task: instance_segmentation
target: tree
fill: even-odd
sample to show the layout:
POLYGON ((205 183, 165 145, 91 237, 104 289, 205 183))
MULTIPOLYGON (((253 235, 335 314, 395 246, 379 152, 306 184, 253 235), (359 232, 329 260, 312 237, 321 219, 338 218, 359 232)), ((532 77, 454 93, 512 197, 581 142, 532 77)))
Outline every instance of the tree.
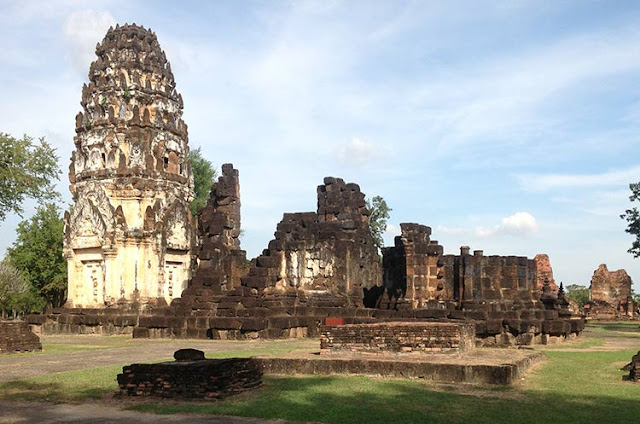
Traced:
POLYGON ((0 264, 0 308, 2 311, 2 318, 6 316, 5 311, 13 309, 13 301, 17 295, 19 296, 28 291, 30 286, 23 273, 19 271, 16 267, 11 264, 9 259, 5 258, 0 264))
POLYGON ((5 220, 7 212, 14 212, 20 215, 23 211, 22 204, 25 198, 32 198, 39 201, 56 199, 59 195, 54 188, 54 181, 59 178, 58 158, 54 150, 42 137, 36 144, 31 137, 24 135, 22 139, 17 139, 5 133, 0 133, 0 221, 5 220))
POLYGON ((66 299, 67 279, 67 265, 62 253, 63 243, 63 221, 56 205, 49 203, 37 208, 35 215, 31 219, 23 221, 18 225, 17 232, 18 236, 12 247, 8 249, 8 255, 14 266, 23 272, 31 285, 42 298, 46 300, 46 304, 53 307, 59 307, 63 305, 66 299))
POLYGON ((191 212, 195 216, 206 204, 210 196, 211 187, 215 181, 217 174, 210 161, 209 161, 202 156, 201 149, 199 146, 198 148, 189 152, 188 160, 189 160, 194 178, 194 188, 195 196, 190 205, 191 212))
MULTIPOLYGON (((635 207, 626 210, 625 213, 620 215, 621 218, 626 220, 628 224, 626 232, 636 237, 632 244, 631 248, 627 250, 627 252, 633 254, 634 258, 640 257, 640 212, 637 207, 635 207)), ((638 183, 631 183, 629 186, 632 194, 629 198, 630 202, 640 201, 640 182, 638 183)))
POLYGON ((566 295, 577 303, 581 309, 589 300, 589 289, 588 287, 576 284, 570 284, 565 287, 566 295))
POLYGON ((385 200, 380 196, 374 196, 371 201, 367 200, 367 206, 371 213, 369 220, 369 228, 376 247, 380 249, 383 247, 383 235, 387 227, 387 221, 390 217, 389 212, 393 211, 388 206, 385 200))

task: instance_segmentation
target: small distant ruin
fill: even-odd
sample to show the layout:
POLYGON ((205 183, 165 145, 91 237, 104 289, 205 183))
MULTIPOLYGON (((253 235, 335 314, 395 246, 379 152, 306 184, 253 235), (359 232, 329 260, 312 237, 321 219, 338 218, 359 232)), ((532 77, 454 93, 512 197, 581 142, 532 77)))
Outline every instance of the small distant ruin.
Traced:
POLYGON ((553 292, 557 292, 559 289, 558 285, 555 282, 553 275, 553 271, 550 262, 549 256, 546 254, 538 254, 533 258, 536 264, 537 280, 537 289, 541 291, 547 280, 553 292))
POLYGON ((590 291, 590 300, 584 307, 585 315, 592 319, 610 320, 625 319, 632 319, 639 316, 638 305, 632 298, 632 282, 630 277, 625 270, 609 271, 606 264, 602 264, 595 270, 591 280, 590 291))
POLYGON ((38 336, 32 332, 27 322, 21 321, 0 321, 0 354, 6 354, 20 352, 25 352, 42 351, 42 345, 38 336))
MULTIPOLYGON (((140 338, 154 337, 240 339, 319 336, 322 324, 335 318, 348 325, 397 322, 440 322, 446 330, 453 321, 474 324, 477 345, 517 345, 555 342, 579 335, 585 320, 571 315, 562 292, 554 284, 548 257, 486 256, 483 251, 462 247, 459 255, 444 254, 444 248, 431 238, 431 227, 416 223, 403 223, 393 246, 382 249, 382 259, 371 235, 365 195, 357 184, 329 176, 318 186, 316 211, 283 214, 272 239, 259 256, 248 262, 240 244, 241 220, 239 170, 226 163, 208 202, 195 221, 187 208, 193 194, 193 178, 188 162, 187 128, 182 119, 182 97, 177 93, 171 68, 153 32, 136 25, 111 28, 96 49, 97 58, 89 70, 90 83, 83 88, 82 112, 77 116, 75 146, 69 175, 75 207, 65 218, 65 252, 69 266, 69 299, 65 308, 26 318, 45 333, 131 334, 140 338)), ((454 343, 444 342, 432 349, 451 347, 454 343)), ((401 324, 379 324, 388 329, 401 324)))

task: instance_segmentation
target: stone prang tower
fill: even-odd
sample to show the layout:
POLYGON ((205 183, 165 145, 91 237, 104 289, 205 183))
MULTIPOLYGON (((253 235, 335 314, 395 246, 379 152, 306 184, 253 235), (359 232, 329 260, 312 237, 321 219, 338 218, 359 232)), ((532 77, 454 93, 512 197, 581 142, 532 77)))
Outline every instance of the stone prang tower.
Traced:
POLYGON ((188 161, 188 145, 187 126, 182 120, 183 100, 176 90, 171 67, 153 32, 133 24, 109 29, 103 41, 96 46, 97 59, 90 65, 89 84, 83 87, 81 104, 83 109, 76 117, 75 149, 72 155, 69 175, 71 192, 75 203, 70 213, 65 214, 64 252, 68 263, 68 307, 104 307, 119 304, 165 304, 179 297, 189 281, 194 257, 194 226, 188 205, 193 197, 193 178, 188 161))

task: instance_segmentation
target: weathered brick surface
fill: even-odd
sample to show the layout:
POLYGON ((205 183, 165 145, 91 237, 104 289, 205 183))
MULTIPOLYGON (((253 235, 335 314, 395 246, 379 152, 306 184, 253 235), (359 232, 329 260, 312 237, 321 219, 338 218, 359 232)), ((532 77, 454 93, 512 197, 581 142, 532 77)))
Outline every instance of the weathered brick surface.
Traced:
POLYGON ((203 288, 210 288, 214 294, 228 291, 240 286, 241 278, 247 274, 246 253, 240 249, 240 238, 241 226, 239 172, 230 164, 223 164, 222 169, 222 174, 216 183, 212 186, 210 198, 207 204, 199 214, 199 228, 201 243, 198 254, 200 260, 198 269, 189 287, 184 295, 188 296, 203 288))
POLYGON ((379 257, 368 227, 370 213, 366 207, 365 196, 357 184, 346 183, 340 178, 327 177, 317 190, 318 207, 317 212, 285 213, 275 232, 275 237, 261 255, 253 261, 248 274, 242 281, 244 286, 272 295, 300 298, 316 306, 361 306, 363 289, 380 284, 381 276, 379 257))
POLYGON ((633 356, 630 365, 630 372, 629 377, 630 381, 636 382, 640 383, 640 351, 635 355, 633 356))
POLYGON ((26 352, 43 350, 39 337, 31 331, 28 323, 23 321, 0 321, 0 354, 20 352, 26 352))
POLYGON ((473 323, 433 322, 387 322, 386 323, 358 324, 331 326, 322 326, 321 331, 321 353, 340 353, 349 352, 382 354, 386 352, 405 353, 444 353, 465 351, 475 348, 475 327, 473 323))
POLYGON ((430 300, 443 301, 455 298, 453 279, 442 279, 439 274, 438 259, 443 253, 443 247, 436 241, 430 239, 431 228, 423 225, 412 223, 401 223, 401 235, 396 237, 394 247, 383 248, 383 283, 386 293, 386 297, 380 295, 375 303, 371 300, 370 306, 392 308, 398 308, 398 300, 402 299, 408 302, 411 308, 418 309, 427 307, 430 300))
POLYGON ((261 367, 252 358, 232 358, 228 359, 208 359, 193 361, 181 361, 152 364, 135 364, 123 367, 123 373, 118 375, 117 379, 120 389, 118 394, 132 396, 150 396, 168 398, 193 398, 214 399, 221 398, 253 388, 258 387, 262 382, 262 374, 261 367))
POLYGON ((586 315, 591 318, 609 320, 637 318, 640 314, 637 303, 633 301, 631 294, 631 287, 632 283, 631 279, 625 270, 609 271, 605 264, 601 264, 594 272, 591 282, 590 288, 591 300, 584 308, 586 315))

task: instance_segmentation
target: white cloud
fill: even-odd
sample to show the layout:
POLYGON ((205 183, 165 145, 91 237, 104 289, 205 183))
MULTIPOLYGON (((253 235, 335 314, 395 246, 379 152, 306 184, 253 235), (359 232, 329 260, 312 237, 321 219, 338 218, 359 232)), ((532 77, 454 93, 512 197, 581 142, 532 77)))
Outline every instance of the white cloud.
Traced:
POLYGON ((636 181, 640 172, 640 165, 630 168, 621 170, 617 170, 594 174, 522 174, 517 177, 522 188, 531 191, 545 191, 555 189, 585 187, 601 187, 627 185, 631 182, 636 181))
POLYGON ((395 237, 401 234, 401 230, 399 226, 392 224, 388 224, 386 229, 383 235, 384 243, 385 246, 394 246, 395 241, 395 237))
POLYGON ((115 19, 108 11, 98 11, 90 9, 73 11, 69 14, 65 20, 63 26, 63 33, 69 44, 69 51, 72 62, 75 67, 83 73, 86 72, 90 64, 95 57, 95 45, 102 40, 108 28, 116 23, 115 19))
POLYGON ((527 212, 518 212, 502 219, 499 225, 491 227, 477 227, 475 231, 477 236, 482 237, 490 237, 496 235, 526 236, 532 233, 538 232, 539 228, 535 217, 527 212))
POLYGON ((339 148, 337 152, 338 158, 343 162, 347 164, 352 164, 358 166, 363 165, 371 161, 379 159, 385 155, 386 149, 374 143, 354 136, 349 143, 339 148))
POLYGON ((467 234, 470 232, 468 228, 458 227, 449 227, 442 225, 437 225, 436 229, 436 233, 441 234, 454 235, 458 235, 467 234))

